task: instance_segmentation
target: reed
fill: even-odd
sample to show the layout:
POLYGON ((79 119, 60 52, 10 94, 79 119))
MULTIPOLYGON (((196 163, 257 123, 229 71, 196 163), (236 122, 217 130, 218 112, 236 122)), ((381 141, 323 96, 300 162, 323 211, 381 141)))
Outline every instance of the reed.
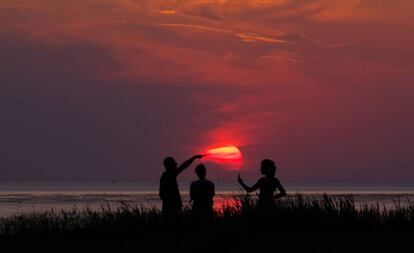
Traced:
POLYGON ((214 219, 202 224, 194 221, 189 207, 184 208, 181 219, 173 226, 164 224, 160 210, 156 208, 145 208, 141 206, 122 203, 120 207, 104 206, 99 209, 52 210, 40 213, 22 214, 0 219, 0 252, 38 251, 47 252, 73 252, 77 251, 100 252, 219 252, 227 251, 232 252, 376 252, 400 252, 411 246, 414 239, 414 204, 403 204, 396 200, 394 208, 387 209, 378 205, 355 206, 352 196, 338 197, 331 196, 309 197, 296 195, 277 201, 274 207, 264 213, 256 208, 256 202, 248 195, 237 195, 232 203, 215 212, 214 219))
MULTIPOLYGON (((275 206, 264 215, 256 210, 256 202, 250 198, 250 195, 238 195, 232 205, 224 206, 221 210, 217 210, 213 221, 209 222, 208 230, 217 233, 280 234, 281 232, 295 234, 345 234, 352 233, 363 234, 398 233, 405 234, 414 232, 414 204, 410 203, 403 205, 396 200, 394 207, 387 209, 378 204, 374 205, 355 206, 352 196, 338 197, 332 197, 325 195, 319 198, 305 197, 301 195, 291 196, 285 199, 277 201, 275 206)), ((81 235, 102 236, 106 235, 123 236, 143 234, 148 235, 153 234, 168 233, 168 228, 162 221, 160 210, 153 208, 145 208, 141 206, 123 203, 120 207, 103 206, 99 209, 93 209, 52 210, 40 213, 22 214, 0 219, 0 236, 5 237, 49 236, 68 236, 81 235)), ((188 207, 183 210, 181 219, 177 228, 183 234, 196 231, 199 224, 195 224, 191 216, 191 211, 188 207)))

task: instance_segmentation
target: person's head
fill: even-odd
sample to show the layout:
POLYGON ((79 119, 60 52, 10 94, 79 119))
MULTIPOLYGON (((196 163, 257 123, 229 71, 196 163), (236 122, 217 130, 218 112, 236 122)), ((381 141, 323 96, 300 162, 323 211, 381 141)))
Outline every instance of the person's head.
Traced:
POLYGON ((204 164, 200 164, 196 166, 195 171, 198 176, 200 179, 204 179, 206 176, 206 168, 204 164))
POLYGON ((261 173, 266 176, 268 177, 272 177, 275 176, 276 170, 276 166, 273 160, 267 159, 265 159, 261 161, 261 173))
POLYGON ((177 163, 173 157, 166 157, 163 162, 165 168, 167 172, 174 171, 177 167, 177 163))

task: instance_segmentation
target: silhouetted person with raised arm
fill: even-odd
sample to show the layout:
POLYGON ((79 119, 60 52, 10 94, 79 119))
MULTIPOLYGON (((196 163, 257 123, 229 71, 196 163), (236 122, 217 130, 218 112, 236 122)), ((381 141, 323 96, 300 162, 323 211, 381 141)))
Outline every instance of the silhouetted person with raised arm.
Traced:
POLYGON ((162 201, 162 214, 164 221, 168 223, 172 223, 176 221, 179 217, 182 207, 182 203, 180 194, 177 182, 177 176, 188 167, 192 164, 195 159, 198 159, 204 157, 201 155, 195 155, 183 163, 179 166, 177 166, 177 163, 174 158, 170 157, 166 157, 163 162, 165 169, 165 171, 160 178, 159 195, 162 201))
POLYGON ((252 192, 260 189, 259 198, 257 204, 257 210, 260 214, 264 215, 268 214, 274 206, 274 200, 283 197, 287 195, 285 190, 277 178, 275 177, 276 169, 275 163, 271 159, 266 159, 261 161, 261 172, 264 176, 257 181, 257 183, 250 187, 245 184, 239 174, 238 179, 239 184, 248 192, 252 192), (276 193, 278 189, 279 193, 276 193))
POLYGON ((215 185, 210 181, 206 179, 206 168, 203 164, 199 164, 195 169, 196 174, 199 178, 199 180, 192 182, 190 188, 190 198, 192 202, 192 213, 193 217, 198 224, 204 226, 213 219, 213 198, 215 194, 215 185))

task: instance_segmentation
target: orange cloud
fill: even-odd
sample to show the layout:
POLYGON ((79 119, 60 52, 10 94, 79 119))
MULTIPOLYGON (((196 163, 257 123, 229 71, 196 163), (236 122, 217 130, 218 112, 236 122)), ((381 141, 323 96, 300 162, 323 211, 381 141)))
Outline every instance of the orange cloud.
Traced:
POLYGON ((164 15, 173 15, 177 13, 175 10, 161 10, 158 12, 164 15))

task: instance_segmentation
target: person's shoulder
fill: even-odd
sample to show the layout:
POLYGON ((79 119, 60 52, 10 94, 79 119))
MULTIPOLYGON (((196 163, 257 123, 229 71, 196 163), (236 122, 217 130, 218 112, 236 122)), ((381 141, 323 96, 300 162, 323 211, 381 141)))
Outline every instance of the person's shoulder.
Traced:
POLYGON ((206 180, 209 185, 214 186, 215 185, 212 181, 208 180, 206 180))
POLYGON ((264 177, 262 177, 258 179, 256 183, 256 186, 261 187, 266 180, 266 178, 264 177))
POLYGON ((278 178, 277 177, 273 177, 273 179, 276 184, 280 184, 280 182, 278 178))

